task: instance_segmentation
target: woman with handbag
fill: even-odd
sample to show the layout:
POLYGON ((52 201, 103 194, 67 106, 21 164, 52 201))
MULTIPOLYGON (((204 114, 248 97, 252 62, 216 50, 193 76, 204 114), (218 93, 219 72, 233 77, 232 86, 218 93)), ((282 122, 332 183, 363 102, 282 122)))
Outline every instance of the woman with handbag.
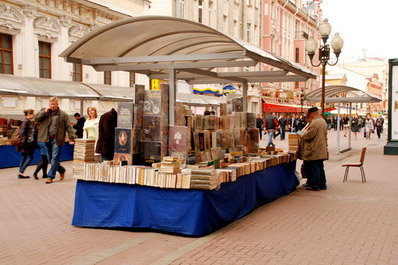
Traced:
POLYGON ((23 121, 20 128, 21 145, 17 147, 17 151, 22 153, 21 162, 20 160, 18 178, 23 179, 31 178, 23 173, 27 167, 33 159, 33 155, 36 148, 36 144, 34 140, 34 121, 33 123, 34 115, 34 109, 23 110, 26 118, 23 121))

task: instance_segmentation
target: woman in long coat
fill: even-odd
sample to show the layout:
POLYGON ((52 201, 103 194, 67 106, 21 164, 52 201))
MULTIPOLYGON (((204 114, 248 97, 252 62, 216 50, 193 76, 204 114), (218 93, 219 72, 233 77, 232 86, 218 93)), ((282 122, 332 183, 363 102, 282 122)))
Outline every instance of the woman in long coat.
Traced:
POLYGON ((21 162, 20 160, 18 178, 23 179, 31 178, 24 174, 25 169, 30 163, 33 159, 33 155, 36 148, 36 145, 34 139, 34 124, 33 120, 34 116, 34 109, 27 109, 29 110, 24 110, 25 118, 22 123, 20 129, 21 145, 17 147, 17 151, 22 153, 21 162))

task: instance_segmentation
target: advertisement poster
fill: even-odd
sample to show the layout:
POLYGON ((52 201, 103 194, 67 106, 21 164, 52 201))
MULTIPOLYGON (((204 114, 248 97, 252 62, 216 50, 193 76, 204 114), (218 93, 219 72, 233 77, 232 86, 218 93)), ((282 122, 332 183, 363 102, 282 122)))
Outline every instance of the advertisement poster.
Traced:
POLYGON ((392 86, 390 89, 392 90, 392 94, 391 101, 392 99, 391 105, 392 109, 391 112, 391 116, 389 119, 389 124, 391 127, 391 140, 398 140, 398 66, 393 66, 392 77, 392 86))

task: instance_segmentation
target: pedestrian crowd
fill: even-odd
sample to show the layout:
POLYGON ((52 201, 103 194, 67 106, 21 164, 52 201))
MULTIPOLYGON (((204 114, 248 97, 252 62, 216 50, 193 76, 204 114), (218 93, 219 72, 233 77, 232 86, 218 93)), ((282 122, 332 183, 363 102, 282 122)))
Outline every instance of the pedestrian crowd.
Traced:
POLYGON ((96 108, 92 106, 87 107, 87 120, 78 113, 73 114, 77 122, 70 122, 68 114, 60 109, 57 97, 50 97, 48 108, 42 108, 36 115, 33 109, 24 110, 25 118, 22 122, 19 131, 19 137, 20 141, 16 148, 21 154, 18 177, 20 179, 27 179, 31 177, 24 173, 29 164, 32 162, 35 150, 38 149, 41 156, 41 160, 37 165, 32 175, 37 181, 39 172, 42 171, 42 177, 47 185, 53 182, 58 171, 61 182, 65 177, 65 169, 60 163, 61 151, 66 139, 72 146, 74 143, 74 139, 79 138, 96 140, 95 151, 101 155, 103 160, 113 160, 114 129, 117 125, 117 111, 113 109, 101 116, 101 119, 98 118, 96 108), (51 168, 47 171, 49 164, 51 168))

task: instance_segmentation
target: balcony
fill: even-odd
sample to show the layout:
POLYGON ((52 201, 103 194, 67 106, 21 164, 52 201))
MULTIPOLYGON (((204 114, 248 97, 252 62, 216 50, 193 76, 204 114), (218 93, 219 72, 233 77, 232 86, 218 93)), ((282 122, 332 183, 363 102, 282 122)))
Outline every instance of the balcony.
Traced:
POLYGON ((307 32, 303 31, 297 31, 296 30, 295 39, 303 39, 308 40, 309 36, 307 32))

